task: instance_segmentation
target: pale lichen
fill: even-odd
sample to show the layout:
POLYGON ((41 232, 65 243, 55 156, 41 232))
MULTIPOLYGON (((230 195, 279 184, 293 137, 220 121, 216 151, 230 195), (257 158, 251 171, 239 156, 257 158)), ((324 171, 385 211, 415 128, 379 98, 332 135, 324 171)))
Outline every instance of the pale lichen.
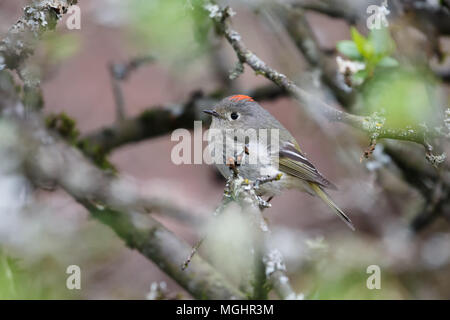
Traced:
POLYGON ((229 80, 234 80, 238 78, 244 71, 244 66, 242 62, 238 61, 235 66, 230 72, 229 78, 231 79, 229 80))
POLYGON ((263 257, 263 261, 265 266, 265 271, 266 277, 270 277, 274 272, 279 271, 285 272, 286 271, 286 267, 281 252, 277 249, 272 249, 263 257))
POLYGON ((435 167, 437 167, 445 161, 446 157, 446 153, 444 151, 444 153, 437 155, 430 153, 426 153, 426 159, 435 167))
POLYGON ((374 113, 368 117, 364 118, 363 125, 363 130, 370 133, 372 139, 376 139, 378 138, 386 120, 387 119, 377 112, 374 113))
POLYGON ((213 19, 221 19, 223 15, 222 16, 222 11, 218 5, 209 3, 204 6, 204 7, 209 13, 209 17, 213 19))

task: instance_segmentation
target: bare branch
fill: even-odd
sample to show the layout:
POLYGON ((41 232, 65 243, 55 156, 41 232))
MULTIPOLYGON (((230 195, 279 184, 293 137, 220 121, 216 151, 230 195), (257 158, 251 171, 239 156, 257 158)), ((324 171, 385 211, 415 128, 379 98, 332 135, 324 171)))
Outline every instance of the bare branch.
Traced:
POLYGON ((442 215, 446 201, 447 201, 449 192, 444 186, 441 179, 435 184, 435 185, 433 190, 429 193, 429 198, 424 206, 423 211, 414 218, 411 223, 411 228, 414 232, 418 232, 422 230, 438 217, 442 215))
POLYGON ((118 123, 124 120, 126 115, 125 109, 125 105, 123 93, 121 86, 121 82, 127 79, 130 74, 141 66, 154 61, 154 57, 150 56, 144 56, 140 57, 136 57, 125 63, 111 63, 109 66, 110 75, 111 75, 112 88, 115 99, 116 107, 116 119, 118 123))
MULTIPOLYGON (((104 128, 97 130, 82 137, 80 143, 87 145, 86 152, 91 155, 97 152, 107 153, 114 149, 129 143, 137 142, 170 133, 174 130, 180 128, 192 129, 194 125, 194 121, 204 119, 204 113, 200 111, 216 103, 223 94, 222 92, 214 93, 205 96, 200 92, 193 93, 188 101, 178 104, 174 104, 163 106, 154 106, 149 108, 136 117, 126 119, 120 122, 104 128)), ((258 100, 273 100, 287 93, 278 87, 271 85, 259 87, 246 93, 258 100)))
POLYGON ((193 94, 187 103, 180 104, 174 104, 161 107, 156 106, 146 110, 136 117, 126 119, 116 123, 109 127, 103 128, 87 135, 81 138, 81 144, 86 144, 88 150, 92 148, 92 152, 100 152, 107 153, 116 148, 128 143, 136 142, 169 133, 178 128, 193 128, 195 119, 201 119, 201 106, 206 106, 215 101, 210 98, 204 98, 200 91, 193 94))

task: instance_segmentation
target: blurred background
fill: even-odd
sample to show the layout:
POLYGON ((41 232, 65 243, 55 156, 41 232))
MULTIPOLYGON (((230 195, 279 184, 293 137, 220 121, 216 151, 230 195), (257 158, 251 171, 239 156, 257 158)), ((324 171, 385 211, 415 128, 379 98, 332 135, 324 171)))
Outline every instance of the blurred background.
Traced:
MULTIPOLYGON (((393 141, 379 143, 369 159, 361 159, 369 141, 365 135, 343 124, 328 122, 291 98, 282 94, 260 101, 295 137, 316 167, 340 189, 330 193, 334 200, 353 219, 357 232, 352 232, 321 202, 304 193, 289 191, 271 200, 272 207, 264 212, 272 231, 275 244, 283 254, 294 290, 310 299, 450 299, 450 209, 447 200, 433 218, 422 227, 416 227, 418 216, 426 214, 428 200, 415 186, 393 158, 392 150, 413 162, 414 166, 435 170, 426 160, 423 146, 409 142, 393 141), (381 267, 381 290, 369 290, 366 285, 370 264, 381 267)), ((42 79, 44 115, 64 113, 74 121, 81 137, 116 123, 116 102, 110 65, 124 64, 136 57, 153 57, 120 82, 126 118, 136 116, 149 109, 167 105, 186 103, 197 91, 219 98, 271 86, 270 82, 247 67, 236 80, 227 78, 237 59, 229 44, 215 34, 207 13, 195 7, 194 0, 98 0, 78 2, 81 9, 81 30, 68 30, 65 16, 54 32, 46 33, 29 62, 42 79)), ((324 58, 315 65, 306 57, 286 22, 297 18, 288 16, 285 5, 296 1, 236 1, 223 2, 234 8, 233 28, 238 31, 249 48, 268 64, 287 75, 302 87, 337 107, 352 99, 352 111, 361 114, 383 113, 394 127, 442 122, 449 100, 448 80, 450 41, 446 34, 431 35, 415 25, 419 18, 407 13, 397 20, 394 5, 389 0, 388 31, 383 35, 369 32, 366 25, 367 8, 371 3, 381 7, 381 1, 362 1, 347 11, 357 13, 357 29, 352 30, 348 20, 311 9, 302 11, 324 58), (364 72, 353 72, 344 66, 340 74, 336 56, 364 63, 364 72), (321 84, 321 70, 325 64, 340 86, 334 91, 321 84)), ((22 175, 1 174, 0 179, 0 299, 137 299, 154 298, 155 284, 162 283, 167 296, 192 297, 139 252, 131 249, 106 226, 91 218, 86 210, 62 190, 34 190, 22 175), (82 273, 82 290, 67 290, 66 285, 66 267, 74 264, 80 266, 82 273)), ((110 153, 107 159, 119 172, 148 192, 172 197, 178 203, 193 208, 200 218, 212 213, 222 198, 225 182, 211 165, 174 165, 171 160, 171 150, 175 144, 168 135, 121 146, 110 153)), ((26 0, 0 0, 0 35, 4 35, 23 13, 26 0)), ((178 236, 193 245, 199 236, 199 230, 188 223, 161 214, 154 216, 178 236)), ((14 156, 2 153, 2 166, 14 166, 14 156)), ((438 152, 449 151, 448 142, 439 145, 438 152)), ((9 134, 2 123, 0 134, 4 140, 9 134)), ((208 246, 200 249, 200 255, 208 253, 208 246)), ((309 1, 298 1, 300 10, 309 1)), ((445 173, 443 185, 450 184, 445 173)), ((448 159, 441 165, 448 169, 448 159)))

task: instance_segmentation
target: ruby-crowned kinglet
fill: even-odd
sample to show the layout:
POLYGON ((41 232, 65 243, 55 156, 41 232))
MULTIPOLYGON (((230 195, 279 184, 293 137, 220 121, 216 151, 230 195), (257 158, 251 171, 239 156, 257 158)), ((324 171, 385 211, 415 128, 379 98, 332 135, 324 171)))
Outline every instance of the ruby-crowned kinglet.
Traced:
POLYGON ((217 167, 224 177, 228 177, 232 172, 227 162, 230 156, 239 159, 239 172, 243 177, 253 181, 265 177, 276 176, 280 178, 260 186, 257 191, 259 194, 271 197, 280 193, 285 189, 295 188, 312 195, 316 195, 322 200, 353 230, 355 229, 350 219, 330 198, 324 189, 337 189, 334 185, 325 178, 305 156, 295 139, 284 126, 277 121, 273 116, 250 97, 243 95, 236 95, 225 98, 210 110, 204 110, 205 113, 212 115, 209 139, 211 152, 218 154, 220 161, 214 161, 217 167), (252 158, 252 154, 258 156, 252 158))

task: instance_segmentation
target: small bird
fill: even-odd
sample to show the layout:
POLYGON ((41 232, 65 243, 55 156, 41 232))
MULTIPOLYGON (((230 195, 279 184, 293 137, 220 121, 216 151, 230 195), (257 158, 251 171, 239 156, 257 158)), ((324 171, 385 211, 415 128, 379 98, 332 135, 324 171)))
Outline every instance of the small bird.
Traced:
POLYGON ((350 219, 330 198, 324 189, 338 189, 324 177, 306 157, 293 137, 286 128, 252 98, 245 95, 233 95, 222 100, 210 110, 203 111, 212 116, 210 132, 219 133, 221 138, 209 136, 209 146, 213 153, 218 151, 220 160, 215 163, 222 175, 227 178, 233 172, 227 163, 230 153, 227 148, 231 148, 233 157, 247 156, 247 161, 241 160, 239 164, 239 172, 243 177, 253 181, 260 178, 280 175, 279 179, 260 185, 258 195, 272 197, 279 194, 284 190, 294 188, 320 198, 353 230, 355 229, 350 219), (251 129, 256 133, 257 139, 242 138, 242 131, 251 129), (259 160, 255 163, 248 160, 255 151, 259 160), (273 142, 272 137, 278 137, 275 149, 273 142), (263 140, 261 132, 266 131, 267 138, 263 140), (264 176, 260 173, 264 171, 264 176))

